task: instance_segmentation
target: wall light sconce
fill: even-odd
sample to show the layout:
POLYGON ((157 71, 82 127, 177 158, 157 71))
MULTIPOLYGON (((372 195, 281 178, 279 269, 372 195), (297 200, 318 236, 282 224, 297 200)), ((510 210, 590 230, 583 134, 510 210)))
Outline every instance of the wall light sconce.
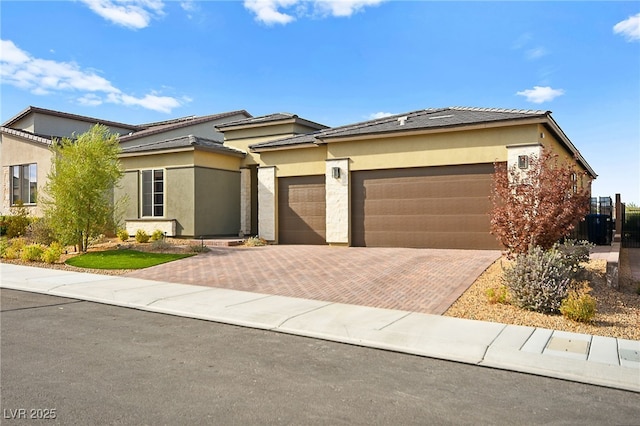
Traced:
POLYGON ((340 177, 340 168, 338 167, 332 167, 332 177, 335 179, 339 179, 340 177))
POLYGON ((518 158, 518 167, 521 169, 527 169, 529 166, 529 157, 526 155, 519 155, 518 158))

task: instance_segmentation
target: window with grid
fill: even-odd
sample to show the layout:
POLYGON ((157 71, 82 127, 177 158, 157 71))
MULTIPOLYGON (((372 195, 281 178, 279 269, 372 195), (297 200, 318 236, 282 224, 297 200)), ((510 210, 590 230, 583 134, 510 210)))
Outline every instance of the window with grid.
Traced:
POLYGON ((24 204, 36 204, 37 196, 37 165, 34 163, 28 164, 11 166, 10 174, 12 182, 11 199, 11 204, 14 205, 20 201, 24 204))
POLYGON ((154 169, 152 170, 145 170, 141 171, 142 177, 142 217, 160 217, 164 216, 164 169, 154 169))

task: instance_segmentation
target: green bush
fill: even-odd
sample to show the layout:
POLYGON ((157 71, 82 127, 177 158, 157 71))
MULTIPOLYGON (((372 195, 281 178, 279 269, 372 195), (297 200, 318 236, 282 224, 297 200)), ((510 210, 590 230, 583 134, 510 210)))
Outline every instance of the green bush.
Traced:
POLYGON ((157 241, 165 239, 164 238, 164 233, 160 230, 156 230, 152 233, 151 238, 152 241, 157 241))
POLYGON ((188 247, 189 251, 193 253, 205 253, 210 251, 210 250, 207 246, 200 243, 195 244, 194 242, 194 244, 190 244, 188 247))
POLYGON ((3 236, 7 234, 7 230, 8 220, 7 216, 2 215, 1 217, 0 215, 0 236, 3 236))
POLYGON ((37 244, 32 244, 25 246, 22 250, 20 254, 20 259, 24 261, 40 261, 42 257, 44 251, 41 245, 37 244))
POLYGON ((561 254, 563 258, 563 262, 567 268, 571 269, 574 274, 582 271, 581 263, 588 262, 591 248, 595 246, 587 241, 565 240, 562 244, 556 243, 553 248, 561 254))
POLYGON ((574 321, 588 323, 592 322, 596 313, 596 299, 585 292, 581 292, 571 291, 567 297, 561 302, 560 311, 564 317, 574 321))
POLYGON ((28 209, 23 205, 22 201, 18 201, 15 206, 11 208, 11 215, 6 218, 7 221, 6 226, 6 235, 10 238, 14 238, 26 235, 27 228, 30 222, 28 215, 28 209))
POLYGON ((508 304, 508 287, 502 285, 497 288, 488 288, 485 293, 490 304, 497 304, 495 303, 504 304, 508 304))
POLYGON ((7 238, 5 237, 0 237, 0 256, 1 258, 5 258, 5 253, 7 249, 9 246, 9 242, 7 238))
POLYGON ((512 266, 505 268, 503 276, 504 281, 509 289, 512 303, 524 309, 545 313, 557 313, 563 300, 567 297, 572 280, 573 272, 565 266, 566 258, 558 251, 553 249, 546 251, 539 247, 529 248, 529 253, 519 255, 512 266))
POLYGON ((16 259, 20 258, 21 251, 25 247, 26 243, 25 238, 14 238, 9 240, 8 239, 8 243, 5 249, 4 248, 3 258, 8 259, 16 259))
POLYGON ((47 263, 51 264, 59 261, 62 254, 64 250, 61 244, 57 242, 53 242, 46 248, 42 254, 42 260, 47 263))
POLYGON ((144 230, 140 229, 138 229, 135 236, 135 240, 139 243, 146 243, 148 242, 150 237, 149 236, 144 230))
POLYGON ((121 229, 117 231, 117 237, 123 242, 124 242, 128 241, 129 237, 130 237, 128 231, 125 229, 121 229))
POLYGON ((36 243, 46 245, 50 245, 55 239, 53 231, 47 222, 44 218, 35 218, 31 220, 31 223, 27 227, 26 232, 26 236, 32 241, 36 243))

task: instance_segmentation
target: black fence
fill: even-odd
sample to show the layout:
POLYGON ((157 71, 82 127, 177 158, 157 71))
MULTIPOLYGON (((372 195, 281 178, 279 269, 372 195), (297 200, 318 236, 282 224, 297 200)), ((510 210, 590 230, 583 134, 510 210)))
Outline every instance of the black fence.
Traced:
POLYGON ((585 220, 579 223, 574 232, 572 238, 580 240, 587 240, 592 243, 598 245, 608 245, 612 244, 615 227, 615 223, 613 219, 613 205, 611 197, 595 197, 590 199, 590 212, 586 215, 585 220))
POLYGON ((621 237, 622 241, 622 247, 635 248, 640 248, 640 207, 625 207, 621 210, 623 211, 622 220, 622 233, 621 237))

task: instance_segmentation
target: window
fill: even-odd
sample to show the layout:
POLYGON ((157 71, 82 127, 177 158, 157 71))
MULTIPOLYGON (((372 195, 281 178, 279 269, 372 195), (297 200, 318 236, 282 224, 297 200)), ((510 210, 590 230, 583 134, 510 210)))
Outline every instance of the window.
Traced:
POLYGON ((24 204, 35 204, 37 197, 37 165, 35 163, 30 164, 11 166, 10 174, 12 181, 11 200, 11 204, 14 205, 20 201, 24 204))
POLYGON ((144 170, 141 172, 142 176, 142 217, 159 217, 164 216, 164 170, 160 169, 156 169, 152 170, 144 170))

